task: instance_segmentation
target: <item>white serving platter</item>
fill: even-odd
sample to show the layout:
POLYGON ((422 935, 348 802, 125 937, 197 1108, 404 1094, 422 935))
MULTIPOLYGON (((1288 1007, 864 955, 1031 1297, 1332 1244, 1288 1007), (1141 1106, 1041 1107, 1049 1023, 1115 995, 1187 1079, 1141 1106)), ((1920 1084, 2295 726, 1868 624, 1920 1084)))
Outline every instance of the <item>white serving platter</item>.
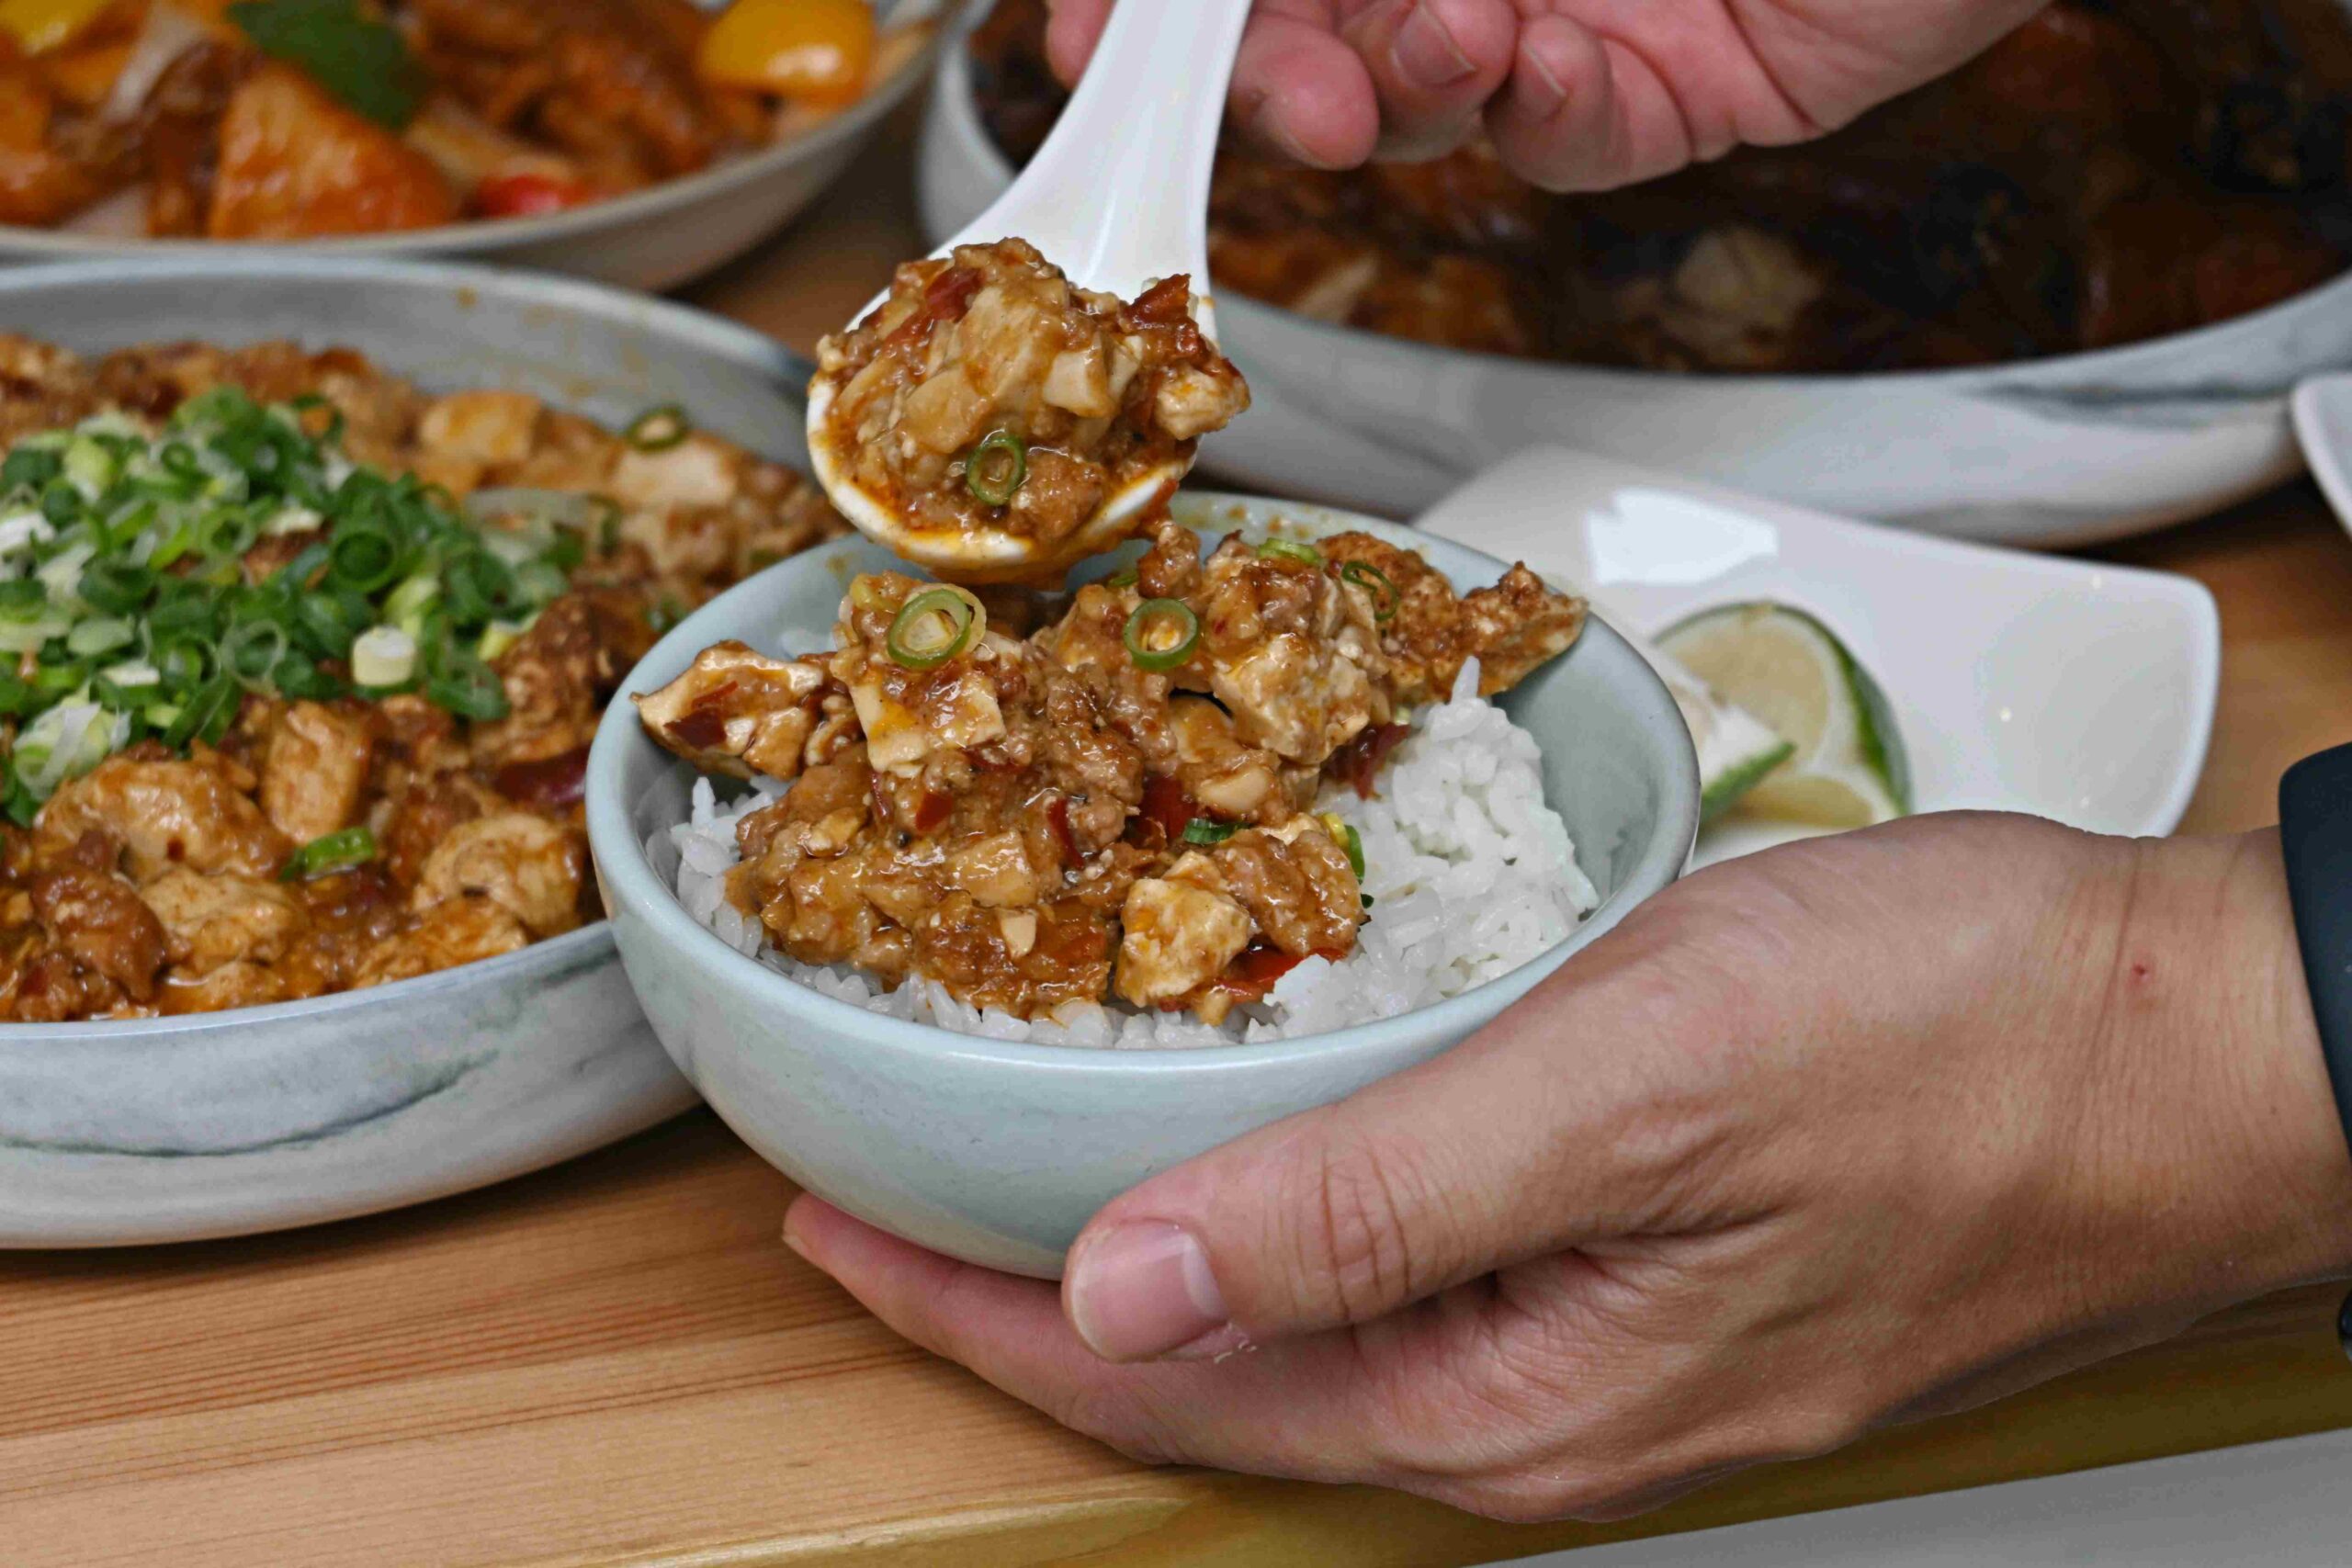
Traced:
MULTIPOLYGON (((2220 630, 2216 604, 2201 584, 2173 575, 1977 546, 1848 521, 1561 448, 1530 449, 1453 493, 1419 520, 1422 528, 1533 569, 1590 595, 1600 612, 1627 630, 1652 636, 1702 608, 1766 599, 1805 608, 1833 628, 1891 696, 1912 763, 1918 810, 1987 809, 2028 812, 2095 831, 2132 836, 2165 835, 2179 825, 2203 766, 2219 685, 2220 630)), ((1697 860, 1703 864, 1804 836, 1805 830, 1734 818, 1702 834, 1697 860)))

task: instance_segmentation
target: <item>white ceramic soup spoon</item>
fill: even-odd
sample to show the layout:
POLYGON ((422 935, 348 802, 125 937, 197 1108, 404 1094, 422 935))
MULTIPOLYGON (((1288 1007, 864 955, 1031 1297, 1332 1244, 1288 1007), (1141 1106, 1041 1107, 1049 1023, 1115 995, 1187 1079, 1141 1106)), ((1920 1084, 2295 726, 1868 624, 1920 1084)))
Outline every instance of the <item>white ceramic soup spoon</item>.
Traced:
MULTIPOLYGON (((1216 150, 1234 61, 1254 0, 1123 0, 1114 9, 1089 68, 1046 142, 1001 199, 933 254, 944 258, 959 246, 1022 237, 1066 271, 1074 285, 1133 299, 1152 282, 1182 274, 1193 280, 1193 319, 1215 340, 1215 310, 1207 294, 1207 210, 1216 150)), ((837 509, 859 530, 902 558, 938 573, 981 581, 1040 576, 1110 547, 1126 536, 1137 513, 1171 492, 1190 464, 1170 460, 1114 492, 1088 522, 1051 546, 1007 530, 921 528, 850 477, 851 454, 835 448, 828 417, 837 390, 831 377, 820 373, 808 389, 808 434, 813 473, 837 509)), ((888 298, 887 291, 859 313, 862 319, 888 298)))

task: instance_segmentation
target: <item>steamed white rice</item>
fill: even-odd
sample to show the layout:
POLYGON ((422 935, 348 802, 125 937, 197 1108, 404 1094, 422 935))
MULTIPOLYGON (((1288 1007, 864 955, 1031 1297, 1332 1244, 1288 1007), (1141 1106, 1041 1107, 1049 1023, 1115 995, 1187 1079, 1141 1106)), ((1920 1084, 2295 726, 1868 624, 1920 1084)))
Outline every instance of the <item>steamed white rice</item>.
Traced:
POLYGON ((1599 902, 1596 889, 1578 866, 1565 823, 1544 800, 1535 740, 1477 693, 1478 664, 1464 667, 1448 701, 1416 713, 1413 734, 1391 753, 1374 800, 1335 787, 1321 804, 1358 828, 1367 868, 1363 888, 1375 900, 1354 953, 1338 964, 1312 957, 1284 976, 1261 1002, 1236 1009, 1218 1028, 1193 1016, 1077 1002, 1033 1021, 963 1005, 934 982, 915 978, 893 993, 847 967, 801 964, 765 944, 763 929, 727 901, 724 878, 739 859, 734 831, 741 818, 777 800, 787 787, 763 781, 741 796, 722 803, 707 779, 694 785, 691 820, 657 834, 647 847, 658 869, 675 862, 675 891, 685 909, 734 948, 823 993, 878 1014, 991 1038, 1095 1048, 1196 1047, 1297 1038, 1375 1021, 1434 1003, 1505 975, 1559 943, 1599 902))

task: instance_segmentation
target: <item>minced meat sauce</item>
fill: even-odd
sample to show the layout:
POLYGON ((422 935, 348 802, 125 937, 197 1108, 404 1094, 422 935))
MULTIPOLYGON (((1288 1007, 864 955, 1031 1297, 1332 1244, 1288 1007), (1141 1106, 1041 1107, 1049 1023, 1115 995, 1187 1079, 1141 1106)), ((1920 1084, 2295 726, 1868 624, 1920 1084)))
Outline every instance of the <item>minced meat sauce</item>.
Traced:
POLYGON ((427 395, 348 351, 186 344, 129 350, 91 364, 29 340, 0 336, 0 702, 7 822, 0 827, 0 1019, 40 1021, 208 1011, 373 986, 515 950, 599 918, 580 807, 586 750, 606 700, 664 624, 753 568, 842 531, 837 518, 803 479, 663 412, 627 439, 511 390, 427 395))
POLYGON ((887 299, 862 322, 820 345, 820 368, 838 388, 829 418, 832 449, 846 456, 845 477, 917 528, 950 533, 984 528, 1019 535, 1048 547, 1070 536, 1132 482, 1188 468, 1198 438, 1225 425, 1249 406, 1246 383, 1193 321, 1190 278, 1169 277, 1130 302, 1078 288, 1024 241, 1009 240, 900 266, 887 299))
POLYGON ((1309 956, 1345 957, 1363 918, 1359 843, 1346 826, 1312 809, 1327 776, 1369 784, 1408 706, 1442 698, 1468 659, 1480 660, 1482 693, 1505 691, 1575 642, 1585 610, 1518 565, 1496 586, 1462 595, 1418 557, 1359 532, 1317 540, 1227 538, 1204 558, 1199 537, 1162 515, 1147 525, 1152 546, 1133 571, 1082 588, 1030 636, 1013 636, 970 592, 877 573, 849 586, 830 652, 776 660, 739 643, 709 649, 673 684, 637 700, 650 735, 707 773, 795 781, 780 800, 743 819, 729 897, 795 960, 854 965, 892 985, 923 976, 967 1003, 1035 1018, 1075 1000, 1193 1010, 1214 1023, 1309 956))

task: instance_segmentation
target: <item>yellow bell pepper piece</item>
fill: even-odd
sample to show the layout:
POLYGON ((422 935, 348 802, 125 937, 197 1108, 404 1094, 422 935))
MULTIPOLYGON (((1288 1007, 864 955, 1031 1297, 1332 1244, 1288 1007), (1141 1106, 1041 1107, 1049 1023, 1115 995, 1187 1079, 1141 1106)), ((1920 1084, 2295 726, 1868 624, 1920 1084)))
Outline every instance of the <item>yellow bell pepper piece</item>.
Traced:
POLYGON ((736 0, 706 31, 696 59, 700 73, 712 84, 783 96, 803 104, 839 106, 856 100, 865 90, 876 48, 876 24, 868 0, 736 0))
POLYGON ((28 54, 40 54, 67 43, 113 6, 115 0, 0 0, 0 27, 14 34, 28 54))

